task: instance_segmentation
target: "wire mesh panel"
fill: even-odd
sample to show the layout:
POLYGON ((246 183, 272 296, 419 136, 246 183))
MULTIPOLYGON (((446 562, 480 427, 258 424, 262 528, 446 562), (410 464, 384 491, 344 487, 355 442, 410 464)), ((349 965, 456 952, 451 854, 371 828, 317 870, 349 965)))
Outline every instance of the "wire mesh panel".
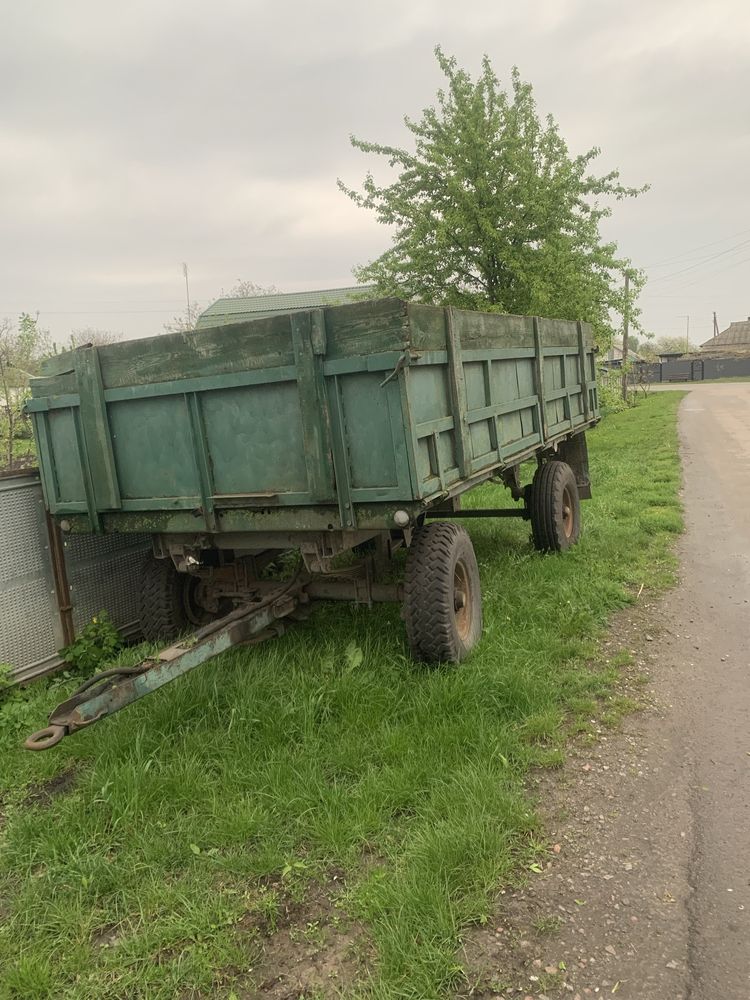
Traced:
POLYGON ((65 539, 64 549, 73 610, 74 628, 78 630, 102 610, 106 610, 117 627, 132 634, 138 628, 138 592, 142 564, 151 545, 149 536, 133 534, 112 534, 103 536, 95 535, 72 535, 65 539))
POLYGON ((41 672, 55 662, 57 649, 62 643, 41 488, 38 477, 25 475, 0 480, 0 663, 9 663, 17 675, 36 668, 41 672))
MULTIPOLYGON (((10 663, 17 680, 29 680, 55 667, 60 662, 57 652, 64 642, 53 572, 42 492, 38 477, 29 474, 0 480, 0 663, 10 663)), ((138 591, 141 565, 150 546, 150 536, 131 534, 67 536, 63 544, 74 627, 78 630, 100 611, 106 610, 117 627, 132 636, 138 632, 138 591)))

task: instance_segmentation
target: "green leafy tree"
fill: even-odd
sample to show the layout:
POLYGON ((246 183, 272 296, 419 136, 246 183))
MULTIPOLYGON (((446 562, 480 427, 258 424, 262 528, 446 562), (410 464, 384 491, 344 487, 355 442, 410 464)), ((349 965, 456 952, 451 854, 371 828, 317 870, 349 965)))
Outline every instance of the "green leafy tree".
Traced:
POLYGON ((482 71, 476 82, 438 47, 435 55, 448 83, 437 94, 437 106, 425 108, 419 121, 404 120, 415 141, 413 151, 350 137, 355 148, 387 159, 396 177, 382 186, 369 171, 359 192, 338 181, 339 186, 357 205, 375 212, 379 221, 393 230, 393 244, 380 257, 354 271, 359 282, 376 284, 380 292, 431 302, 507 313, 544 315, 592 322, 600 343, 608 344, 613 333, 612 314, 623 314, 626 307, 622 276, 630 273, 630 324, 640 330, 635 302, 644 278, 600 232, 600 224, 611 212, 610 202, 635 197, 647 188, 624 187, 616 170, 598 177, 589 170, 600 151, 597 147, 572 157, 553 117, 539 118, 531 86, 513 68, 510 92, 503 91, 487 57, 482 60, 482 71))
POLYGON ((661 354, 677 353, 681 354, 686 352, 687 348, 686 337, 684 336, 662 336, 653 341, 649 346, 649 350, 652 356, 658 358, 661 354))
POLYGON ((28 421, 23 409, 28 393, 28 378, 37 372, 39 360, 46 348, 48 334, 40 328, 37 317, 24 312, 15 325, 7 320, 0 323, 0 413, 2 417, 2 456, 0 460, 0 467, 11 469, 17 464, 16 445, 21 438, 30 436, 28 421))

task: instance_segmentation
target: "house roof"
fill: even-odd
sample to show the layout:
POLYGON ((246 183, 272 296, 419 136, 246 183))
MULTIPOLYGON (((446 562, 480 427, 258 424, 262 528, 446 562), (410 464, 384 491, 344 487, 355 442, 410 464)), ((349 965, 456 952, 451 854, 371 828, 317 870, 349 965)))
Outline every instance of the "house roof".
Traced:
POLYGON ((728 328, 701 345, 701 350, 712 350, 718 348, 725 349, 738 349, 744 351, 750 351, 750 317, 744 321, 732 322, 728 328))
POLYGON ((197 321, 196 328, 201 329, 267 317, 289 312, 314 308, 325 305, 333 305, 346 303, 366 298, 374 294, 375 285, 361 285, 323 290, 288 293, 279 293, 240 298, 223 297, 219 299, 203 312, 197 321))
MULTIPOLYGON (((612 361, 621 359, 623 351, 623 342, 621 339, 613 338, 610 349, 607 353, 606 360, 612 361)), ((629 360, 636 362, 645 360, 641 355, 631 348, 629 348, 628 353, 629 360)))

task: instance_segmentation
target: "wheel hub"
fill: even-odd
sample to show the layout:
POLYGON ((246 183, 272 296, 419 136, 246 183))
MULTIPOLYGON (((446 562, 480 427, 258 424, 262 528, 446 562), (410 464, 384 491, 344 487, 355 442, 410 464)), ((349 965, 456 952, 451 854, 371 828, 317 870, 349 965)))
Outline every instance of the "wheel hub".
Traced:
POLYGON ((456 627, 461 638, 464 642, 470 633, 472 616, 471 595, 466 568, 460 560, 456 565, 454 571, 454 592, 453 599, 456 627))
POLYGON ((563 530, 566 538, 571 538, 574 528, 574 520, 572 500, 568 489, 566 488, 563 493, 562 510, 562 520, 563 530))

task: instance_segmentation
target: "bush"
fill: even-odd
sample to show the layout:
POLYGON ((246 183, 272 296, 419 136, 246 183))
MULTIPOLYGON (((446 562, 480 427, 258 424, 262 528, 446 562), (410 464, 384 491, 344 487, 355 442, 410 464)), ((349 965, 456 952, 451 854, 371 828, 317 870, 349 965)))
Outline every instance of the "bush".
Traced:
POLYGON ((83 673, 93 672, 104 662, 111 660, 123 646, 122 636, 111 621, 107 612, 103 610, 90 621, 79 633, 73 643, 59 651, 60 655, 70 667, 83 673))
POLYGON ((598 390, 600 409, 603 415, 620 412, 635 404, 635 394, 630 392, 627 403, 622 397, 621 374, 618 370, 611 372, 600 372, 598 380, 598 390))

